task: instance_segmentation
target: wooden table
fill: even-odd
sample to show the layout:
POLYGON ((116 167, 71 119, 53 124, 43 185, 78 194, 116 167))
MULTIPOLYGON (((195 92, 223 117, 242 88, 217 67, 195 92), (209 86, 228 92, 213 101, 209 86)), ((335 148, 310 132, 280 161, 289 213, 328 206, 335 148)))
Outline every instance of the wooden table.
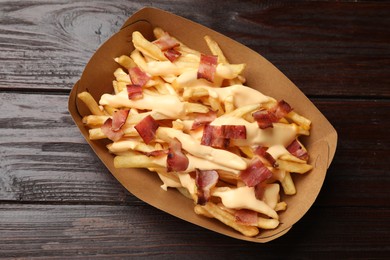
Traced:
POLYGON ((390 2, 310 1, 113 1, 62 0, 52 1, 10 1, 0 0, 0 257, 31 258, 142 258, 265 258, 384 258, 390 256, 390 119, 390 2), (144 203, 126 191, 111 175, 86 144, 67 111, 67 102, 69 91, 80 76, 85 65, 98 46, 116 32, 127 18, 143 6, 158 7, 193 20, 222 33, 248 46, 266 57, 291 79, 315 104, 335 127, 339 135, 338 149, 318 199, 306 215, 285 236, 266 244, 249 243, 228 238, 175 218, 144 203))

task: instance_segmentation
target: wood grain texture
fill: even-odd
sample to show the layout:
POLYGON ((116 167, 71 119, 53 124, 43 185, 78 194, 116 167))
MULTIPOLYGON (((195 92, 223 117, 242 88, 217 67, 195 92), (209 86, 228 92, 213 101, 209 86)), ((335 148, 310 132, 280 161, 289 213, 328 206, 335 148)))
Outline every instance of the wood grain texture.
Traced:
POLYGON ((62 0, 50 1, 0 0, 0 258, 75 259, 81 258, 124 259, 242 259, 259 258, 284 259, 288 258, 387 259, 390 254, 390 190, 390 160, 389 116, 390 112, 390 3, 385 1, 237 1, 191 1, 144 1, 62 0), (144 6, 154 6, 188 18, 222 33, 248 46, 267 58, 300 87, 336 128, 339 138, 337 151, 317 200, 307 214, 285 236, 266 244, 248 243, 228 238, 175 218, 144 203, 125 190, 111 175, 91 150, 72 121, 67 109, 68 92, 80 76, 85 65, 98 47, 122 26, 127 17, 144 6))
POLYGON ((80 76, 85 65, 95 50, 114 33, 119 30, 124 21, 133 13, 144 6, 152 6, 162 8, 200 23, 224 34, 248 46, 266 57, 280 69, 308 95, 317 96, 381 96, 390 97, 389 83, 390 47, 389 39, 390 35, 390 3, 379 3, 365 2, 357 3, 343 2, 279 1, 198 1, 153 1, 79 1, 0 1, 0 32, 1 88, 38 89, 68 91, 80 76))
POLYGON ((390 209, 373 209, 371 213, 376 214, 377 220, 368 227, 365 223, 364 214, 354 207, 348 207, 333 211, 320 208, 312 208, 306 216, 289 232, 275 243, 257 244, 239 241, 208 231, 163 213, 149 206, 119 206, 81 205, 13 205, 3 204, 0 208, 0 257, 26 257, 53 258, 57 257, 74 258, 93 256, 97 258, 129 258, 188 259, 213 258, 246 259, 251 256, 258 258, 286 258, 292 255, 307 258, 318 256, 325 258, 335 257, 372 258, 379 257, 385 252, 390 236, 383 228, 390 228, 387 220, 390 216, 390 209), (355 230, 359 230, 365 236, 355 236, 355 230), (367 242, 367 236, 372 238, 367 242), (310 232, 313 228, 317 232, 310 232))

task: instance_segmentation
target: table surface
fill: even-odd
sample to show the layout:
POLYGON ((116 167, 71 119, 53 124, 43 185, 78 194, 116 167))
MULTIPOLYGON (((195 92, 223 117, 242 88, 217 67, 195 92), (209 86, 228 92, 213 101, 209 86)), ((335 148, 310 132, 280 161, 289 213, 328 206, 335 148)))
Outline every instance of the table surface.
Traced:
POLYGON ((314 1, 110 1, 65 0, 59 1, 8 1, 0 0, 0 257, 79 258, 85 257, 114 258, 259 258, 330 258, 384 258, 390 256, 390 138, 390 2, 314 1), (250 243, 223 236, 171 216, 144 203, 125 190, 96 157, 74 124, 67 110, 67 101, 70 90, 81 74, 85 65, 98 47, 114 33, 118 31, 123 22, 136 11, 145 6, 158 7, 193 20, 235 39, 258 52, 274 64, 301 89, 333 124, 339 135, 338 148, 319 196, 311 209, 287 234, 276 240, 265 244, 250 243))

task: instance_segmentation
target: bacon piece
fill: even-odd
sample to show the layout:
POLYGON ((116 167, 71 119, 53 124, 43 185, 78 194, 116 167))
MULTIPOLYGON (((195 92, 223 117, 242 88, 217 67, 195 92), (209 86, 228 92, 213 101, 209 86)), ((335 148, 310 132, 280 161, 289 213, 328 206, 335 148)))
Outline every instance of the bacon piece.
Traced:
POLYGON ((205 125, 203 131, 202 139, 201 140, 201 144, 204 145, 211 146, 215 148, 223 148, 225 149, 229 147, 230 143, 230 139, 226 138, 224 138, 223 134, 223 130, 222 126, 217 126, 205 125))
POLYGON ((235 139, 246 139, 246 129, 245 125, 222 125, 223 135, 224 138, 235 139))
POLYGON ((258 184, 255 187, 255 197, 259 200, 263 200, 263 198, 265 190, 266 184, 265 182, 262 182, 258 184))
POLYGON ((130 84, 128 85, 127 86, 128 98, 132 100, 134 100, 139 99, 143 97, 142 86, 138 85, 130 84))
POLYGON ((272 172, 265 166, 264 165, 259 158, 254 158, 249 164, 247 168, 244 170, 240 172, 240 176, 244 183, 249 187, 253 187, 262 182, 272 177, 272 172))
POLYGON ((182 145, 180 141, 175 138, 170 141, 169 145, 169 149, 167 157, 167 171, 170 172, 174 171, 176 172, 180 171, 184 171, 188 168, 189 161, 187 157, 182 151, 182 145))
POLYGON ((197 129, 199 127, 203 125, 205 125, 213 121, 217 118, 217 114, 215 111, 211 111, 211 110, 207 113, 198 113, 195 118, 195 119, 191 128, 191 130, 197 129))
POLYGON ((258 214, 256 211, 245 209, 239 209, 241 210, 237 210, 234 215, 235 217, 235 222, 236 222, 243 225, 252 226, 257 226, 258 222, 258 214))
POLYGON ((309 159, 309 155, 308 154, 296 139, 289 145, 288 145, 286 149, 293 155, 300 159, 307 161, 309 159))
POLYGON ((203 78, 211 82, 215 81, 214 80, 214 76, 216 71, 217 62, 217 58, 219 57, 213 55, 209 55, 201 54, 199 68, 198 66, 197 78, 203 78))
POLYGON ((101 129, 102 131, 107 137, 108 138, 113 141, 118 141, 124 134, 123 130, 119 129, 120 130, 114 131, 112 128, 112 124, 113 120, 110 118, 108 118, 102 126, 101 129))
POLYGON ((255 149, 254 153, 258 155, 268 161, 273 167, 277 167, 277 165, 276 160, 272 157, 273 156, 266 151, 268 149, 265 147, 259 146, 255 149))
POLYGON ((269 110, 260 110, 253 113, 253 116, 256 121, 261 129, 265 129, 270 127, 274 127, 271 124, 277 122, 282 118, 288 114, 292 109, 290 105, 286 102, 283 100, 281 100, 273 107, 269 110))
POLYGON ((181 44, 173 38, 167 33, 164 33, 161 37, 153 42, 155 44, 163 51, 170 49, 172 49, 179 46, 181 44))
POLYGON ((149 75, 144 72, 138 67, 134 67, 129 69, 129 75, 133 85, 137 85, 142 87, 149 81, 150 77, 149 75))
POLYGON ((124 109, 122 110, 118 110, 113 114, 112 123, 111 129, 114 131, 118 131, 125 123, 127 119, 129 112, 129 110, 128 109, 124 109))
POLYGON ((210 193, 211 188, 212 188, 217 184, 219 177, 217 171, 213 170, 202 170, 196 169, 196 176, 195 181, 196 179, 197 193, 198 197, 197 204, 204 205, 205 205, 210 198, 211 194, 210 193))
POLYGON ((272 108, 274 114, 279 120, 284 117, 290 112, 292 111, 292 109, 290 105, 285 101, 284 100, 280 100, 277 104, 277 105, 272 108))
POLYGON ((275 122, 277 122, 277 120, 274 116, 274 114, 269 111, 265 110, 260 110, 253 113, 253 116, 256 121, 257 121, 259 128, 264 129, 271 127, 271 128, 273 127, 272 123, 275 122))
POLYGON ((178 51, 174 49, 168 49, 168 50, 164 52, 164 56, 169 60, 172 62, 173 62, 177 59, 182 55, 181 52, 178 51))
POLYGON ((243 125, 223 125, 219 126, 209 125, 205 125, 203 131, 202 139, 200 144, 210 146, 217 148, 225 148, 229 147, 230 143, 230 139, 246 139, 246 127, 243 125))
POLYGON ((137 131, 146 144, 148 144, 155 138, 156 130, 158 129, 159 125, 153 118, 151 115, 148 115, 142 120, 134 127, 137 131))

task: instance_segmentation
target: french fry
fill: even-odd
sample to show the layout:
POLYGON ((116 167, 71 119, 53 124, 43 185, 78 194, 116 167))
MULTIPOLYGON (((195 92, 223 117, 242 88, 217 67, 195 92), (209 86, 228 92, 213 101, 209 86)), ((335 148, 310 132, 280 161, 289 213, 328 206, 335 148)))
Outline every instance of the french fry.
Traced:
POLYGON ((95 100, 91 95, 90 93, 86 92, 82 92, 78 94, 78 98, 84 102, 92 114, 97 115, 105 115, 103 111, 99 108, 99 106, 95 100))
POLYGON ((125 55, 121 55, 121 56, 114 59, 116 62, 127 69, 129 69, 137 66, 136 64, 129 56, 125 55))
POLYGON ((162 52, 158 46, 152 43, 143 37, 143 35, 137 31, 134 31, 132 35, 132 40, 135 48, 137 49, 145 55, 146 55, 155 59, 156 60, 163 61, 167 60, 167 59, 162 52))
POLYGON ((279 169, 284 170, 290 172, 298 173, 302 174, 307 172, 311 170, 313 168, 311 165, 304 163, 299 163, 291 161, 287 161, 278 159, 277 161, 276 159, 276 164, 277 164, 279 169))
POLYGON ((266 218, 258 217, 257 227, 264 229, 272 229, 276 228, 279 224, 279 221, 275 219, 270 219, 266 218))
POLYGON ((105 134, 102 132, 101 128, 91 128, 93 129, 89 129, 89 139, 92 140, 98 140, 107 138, 105 134))
POLYGON ((291 111, 285 116, 300 126, 305 130, 310 130, 311 121, 308 119, 300 115, 294 111, 291 111))
POLYGON ((243 225, 236 222, 235 219, 234 215, 226 211, 225 211, 213 203, 210 202, 203 206, 203 207, 208 213, 226 225, 229 226, 247 236, 251 237, 256 236, 259 232, 258 228, 256 227, 243 225))
POLYGON ((127 84, 131 84, 131 81, 129 75, 121 68, 117 68, 114 73, 114 77, 115 76, 117 81, 119 82, 123 82, 127 84))
POLYGON ((278 203, 277 204, 275 208, 275 211, 283 211, 287 209, 287 203, 283 201, 278 203))
POLYGON ((82 122, 86 125, 91 128, 99 127, 103 125, 105 121, 109 118, 109 116, 105 116, 89 115, 84 117, 83 116, 82 122))
POLYGON ((296 190, 295 185, 293 181, 289 172, 286 172, 285 175, 284 179, 281 182, 281 184, 285 194, 288 195, 292 195, 296 194, 296 190))
POLYGON ((222 63, 224 64, 228 63, 228 62, 220 47, 217 42, 214 41, 210 36, 206 35, 204 38, 212 54, 218 56, 218 63, 222 63))
POLYGON ((162 158, 155 158, 146 156, 146 155, 139 154, 137 155, 132 155, 128 156, 124 155, 120 156, 116 156, 114 159, 114 166, 117 168, 161 168, 165 169, 166 168, 166 164, 164 159, 162 158))

